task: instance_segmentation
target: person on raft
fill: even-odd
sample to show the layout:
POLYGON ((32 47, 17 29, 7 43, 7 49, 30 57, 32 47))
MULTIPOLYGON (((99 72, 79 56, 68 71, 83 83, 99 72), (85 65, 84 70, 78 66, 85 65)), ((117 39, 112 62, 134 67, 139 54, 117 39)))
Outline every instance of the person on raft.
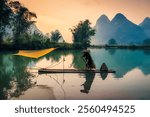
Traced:
POLYGON ((95 69, 96 68, 92 58, 90 54, 90 51, 86 49, 83 51, 83 56, 82 57, 85 62, 85 69, 95 69))
POLYGON ((107 72, 108 71, 108 67, 107 67, 106 63, 102 63, 100 70, 101 71, 103 71, 107 72))

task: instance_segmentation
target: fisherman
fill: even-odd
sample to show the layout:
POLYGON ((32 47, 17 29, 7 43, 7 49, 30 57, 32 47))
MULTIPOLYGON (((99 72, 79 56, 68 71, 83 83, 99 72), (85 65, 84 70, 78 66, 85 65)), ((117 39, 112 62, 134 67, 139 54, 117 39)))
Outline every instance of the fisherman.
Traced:
POLYGON ((106 64, 107 63, 102 63, 101 67, 100 68, 101 73, 100 74, 101 77, 104 81, 107 77, 108 73, 108 68, 106 64))
POLYGON ((95 69, 96 68, 94 63, 90 54, 90 51, 86 49, 83 51, 83 56, 82 57, 85 62, 86 66, 85 64, 86 68, 87 69, 95 69))
POLYGON ((100 71, 104 71, 107 72, 108 70, 108 68, 106 64, 104 63, 102 63, 100 70, 100 71))

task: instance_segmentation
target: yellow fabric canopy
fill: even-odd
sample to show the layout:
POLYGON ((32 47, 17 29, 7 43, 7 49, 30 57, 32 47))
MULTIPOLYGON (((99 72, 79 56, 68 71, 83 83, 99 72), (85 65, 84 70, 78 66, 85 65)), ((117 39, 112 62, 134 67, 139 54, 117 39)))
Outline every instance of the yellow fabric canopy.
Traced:
POLYGON ((47 54, 50 52, 51 52, 57 48, 48 48, 50 49, 36 50, 18 50, 20 51, 16 54, 15 55, 23 56, 33 58, 38 58, 47 54))

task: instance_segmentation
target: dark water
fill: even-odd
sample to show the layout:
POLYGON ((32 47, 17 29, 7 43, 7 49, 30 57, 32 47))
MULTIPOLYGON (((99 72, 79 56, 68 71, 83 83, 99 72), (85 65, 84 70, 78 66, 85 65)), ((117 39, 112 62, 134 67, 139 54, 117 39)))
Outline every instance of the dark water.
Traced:
POLYGON ((114 74, 97 74, 93 73, 77 74, 38 74, 37 70, 40 68, 49 68, 62 69, 60 68, 70 69, 74 68, 77 69, 84 69, 85 64, 81 57, 83 53, 79 50, 69 51, 62 51, 58 50, 51 53, 41 58, 37 59, 26 58, 26 57, 15 56, 10 52, 1 52, 0 55, 0 99, 139 99, 141 100, 146 99, 150 99, 150 50, 132 50, 110 49, 91 49, 91 55, 95 63, 97 69, 99 69, 102 63, 105 62, 110 70, 111 68, 117 72, 114 74), (66 60, 63 62, 63 58, 66 60))

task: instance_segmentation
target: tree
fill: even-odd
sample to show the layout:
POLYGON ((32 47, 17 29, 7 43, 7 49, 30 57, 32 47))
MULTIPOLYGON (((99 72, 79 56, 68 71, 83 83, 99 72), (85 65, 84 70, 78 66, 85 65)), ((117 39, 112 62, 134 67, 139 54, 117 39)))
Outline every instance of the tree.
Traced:
POLYGON ((59 42, 59 41, 62 37, 61 32, 60 34, 59 30, 56 30, 51 32, 51 37, 50 37, 52 42, 59 42))
POLYGON ((116 40, 112 38, 112 40, 111 38, 108 42, 109 45, 117 45, 117 44, 116 40))
POLYGON ((89 20, 84 20, 86 21, 80 21, 78 25, 76 26, 74 26, 74 28, 69 30, 72 32, 73 36, 73 40, 74 44, 78 44, 79 43, 85 46, 89 46, 90 44, 90 42, 91 38, 89 38, 95 34, 95 29, 94 29, 90 26, 91 24, 89 20))
POLYGON ((20 41, 19 38, 20 35, 26 33, 27 29, 29 28, 31 24, 35 23, 36 22, 31 19, 36 18, 37 18, 36 14, 32 12, 29 11, 28 8, 24 7, 19 1, 11 1, 9 4, 12 9, 13 9, 14 13, 14 44, 18 44, 18 41, 20 41))
POLYGON ((12 11, 9 6, 8 3, 9 0, 0 0, 0 45, 1 45, 3 40, 3 36, 5 33, 5 27, 9 24, 10 16, 12 13, 12 11))

